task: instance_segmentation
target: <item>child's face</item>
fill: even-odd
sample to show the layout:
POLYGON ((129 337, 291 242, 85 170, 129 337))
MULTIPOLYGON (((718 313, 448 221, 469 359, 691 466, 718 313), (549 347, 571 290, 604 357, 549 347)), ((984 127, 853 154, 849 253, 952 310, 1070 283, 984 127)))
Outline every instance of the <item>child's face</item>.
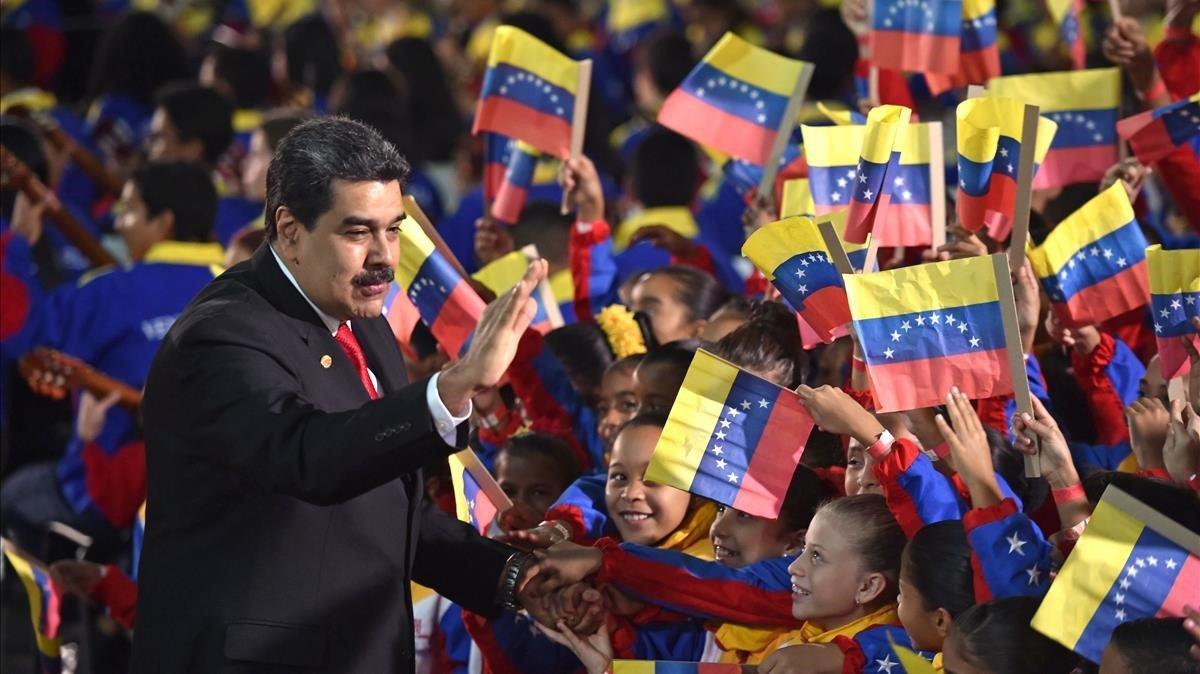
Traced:
POLYGON ((797 540, 797 532, 786 532, 780 520, 754 516, 726 506, 719 505, 716 518, 710 528, 710 537, 714 550, 716 561, 733 568, 750 565, 769 558, 782 556, 797 540))
POLYGON ((671 487, 655 483, 648 483, 643 480, 645 471, 662 429, 654 426, 637 426, 623 431, 617 438, 612 454, 605 496, 608 513, 623 541, 652 546, 673 532, 683 522, 690 500, 689 493, 671 487))
POLYGON ((847 464, 844 481, 844 485, 847 496, 851 496, 865 493, 874 494, 883 494, 882 489, 868 464, 866 454, 861 444, 851 438, 847 452, 847 464))
POLYGON ((648 316, 657 342, 662 345, 675 340, 696 338, 705 325, 705 320, 690 320, 688 308, 676 299, 677 281, 662 275, 650 274, 641 279, 633 288, 631 295, 632 307, 635 312, 643 312, 648 316))
POLYGON ((944 613, 937 610, 927 611, 924 606, 923 598, 911 581, 907 559, 902 558, 902 562, 899 582, 898 613, 901 622, 914 646, 918 649, 937 652, 942 650, 946 632, 949 627, 948 613, 941 617, 943 622, 939 623, 939 614, 944 613))
POLYGON ((655 364, 647 365, 643 363, 636 368, 634 375, 634 390, 638 405, 637 412, 641 413, 651 411, 669 411, 682 385, 686 372, 681 372, 663 364, 655 364))
POLYGON ((617 368, 610 368, 603 377, 597 412, 599 420, 598 431, 606 450, 611 452, 619 428, 634 416, 638 408, 638 402, 635 391, 634 376, 634 368, 624 366, 617 368))
POLYGON ((533 454, 514 455, 508 452, 501 452, 497 458, 495 466, 498 485, 514 503, 514 511, 504 520, 515 528, 532 528, 541 521, 546 511, 566 488, 560 468, 549 457, 533 454))
POLYGON ((865 581, 859 557, 851 547, 839 527, 844 525, 824 512, 818 512, 805 535, 805 547, 797 559, 788 567, 793 587, 793 616, 800 620, 807 620, 827 629, 847 624, 862 608, 854 601, 865 581))

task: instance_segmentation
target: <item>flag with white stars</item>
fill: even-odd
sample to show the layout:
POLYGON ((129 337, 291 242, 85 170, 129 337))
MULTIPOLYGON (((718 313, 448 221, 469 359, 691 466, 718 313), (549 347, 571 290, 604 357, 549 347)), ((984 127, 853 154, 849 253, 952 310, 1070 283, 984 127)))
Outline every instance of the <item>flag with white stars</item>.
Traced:
MULTIPOLYGON (((472 275, 473 279, 480 282, 497 296, 507 292, 523 279, 531 261, 540 258, 536 246, 531 244, 520 249, 507 254, 489 263, 472 275)), ((561 313, 547 279, 543 279, 532 295, 535 302, 535 313, 530 328, 545 334, 564 324, 561 313)))
MULTIPOLYGON (((835 266, 829 250, 817 225, 812 219, 804 217, 792 217, 763 226, 749 236, 741 251, 779 291, 787 302, 808 324, 823 342, 828 343, 846 332, 842 329, 851 319, 841 274, 835 266)), ((844 228, 844 213, 838 213, 838 219, 844 228)))
POLYGON ((1081 70, 1085 68, 1086 56, 1086 46, 1083 39, 1080 21, 1082 15, 1083 5, 1082 0, 1047 0, 1047 8, 1051 16, 1058 25, 1061 38, 1068 48, 1074 69, 1081 70))
POLYGON ((872 25, 869 35, 871 62, 878 67, 909 72, 924 73, 928 72, 950 74, 958 72, 962 18, 962 0, 873 0, 871 10, 872 25))
MULTIPOLYGON (((482 535, 485 534, 502 508, 492 499, 500 488, 489 475, 484 476, 478 472, 483 469, 482 465, 469 449, 462 452, 453 454, 449 458, 452 485, 454 490, 456 513, 459 520, 472 526, 482 535), (471 452, 471 456, 465 456, 465 452, 471 452)), ((506 497, 504 506, 511 507, 511 503, 506 497)))
POLYGON ((1109 486, 1093 513, 1083 533, 1053 582, 1031 624, 1036 630, 1097 663, 1115 628, 1123 622, 1146 618, 1182 617, 1184 605, 1196 606, 1200 598, 1200 536, 1113 486, 1109 486))
POLYGON ((1034 178, 1033 189, 1043 189, 1081 182, 1100 181, 1107 169, 1119 159, 1116 127, 1121 83, 1120 71, 1116 68, 1095 69, 997 77, 988 83, 989 95, 1014 98, 1039 106, 1042 115, 1056 123, 1058 127, 1051 145, 1034 178))
POLYGON ((973 400, 1009 394, 1013 390, 992 255, 918 265, 881 272, 843 276, 855 330, 861 343, 879 412, 904 411, 943 404, 947 391, 955 385, 973 400))
POLYGON ((942 177, 932 175, 928 127, 924 124, 907 124, 898 161, 895 165, 887 165, 887 176, 878 185, 871 181, 872 177, 859 171, 859 150, 866 140, 866 125, 802 126, 814 214, 818 216, 849 208, 853 200, 862 200, 865 178, 874 198, 878 198, 879 189, 889 193, 889 202, 885 212, 880 212, 872 232, 878 238, 880 247, 905 246, 929 246, 932 240, 931 184, 942 177))
POLYGON ((845 238, 851 242, 864 243, 875 228, 877 222, 886 223, 893 192, 896 187, 897 170, 907 131, 911 110, 903 106, 883 105, 873 109, 868 113, 863 142, 855 169, 857 183, 849 191, 849 205, 845 238))
POLYGON ((1059 320, 1069 327, 1093 325, 1145 305, 1149 299, 1145 254, 1147 243, 1122 184, 1118 182, 1088 202, 1057 225, 1039 246, 1030 251, 1029 258, 1059 320))
POLYGON ((777 386, 701 349, 694 357, 646 471, 645 480, 679 488, 756 516, 776 519, 814 423, 794 392, 777 386))
POLYGON ((1195 348, 1200 349, 1200 336, 1190 321, 1200 315, 1200 249, 1165 250, 1157 244, 1146 249, 1152 319, 1158 346, 1158 353, 1164 379, 1172 379, 1190 372, 1190 360, 1183 344, 1183 339, 1190 339, 1195 348))
POLYGON ((708 663, 673 661, 630 660, 612 660, 612 674, 739 674, 746 672, 758 671, 755 666, 726 663, 708 663))
MULTIPOLYGON (((763 167, 742 159, 730 158, 722 166, 722 173, 725 180, 730 183, 747 204, 753 203, 764 172, 763 167)), ((793 142, 789 142, 780 160, 776 178, 776 194, 786 181, 804 175, 806 167, 801 150, 799 128, 793 134, 793 142)))
POLYGON ((579 86, 580 64, 525 32, 513 26, 500 26, 495 32, 474 121, 473 133, 488 131, 525 141, 545 153, 562 158, 569 155, 576 92, 579 86))
POLYGON ((784 133, 791 133, 792 127, 784 124, 785 109, 803 74, 813 68, 812 64, 784 57, 753 45, 732 33, 726 33, 664 102, 657 118, 658 123, 698 142, 730 156, 761 166, 766 165, 776 136, 785 125, 784 133))
POLYGON ((454 359, 462 352, 482 314, 485 304, 478 295, 450 264, 413 218, 407 218, 400 226, 400 254, 395 279, 412 304, 416 306, 421 319, 449 355, 454 359))
POLYGON ((1148 165, 1154 163, 1187 143, 1200 159, 1200 92, 1189 98, 1173 102, 1167 105, 1120 120, 1117 124, 1117 133, 1126 140, 1141 163, 1148 165))
POLYGON ((959 65, 957 72, 948 75, 930 71, 925 76, 932 92, 937 95, 952 88, 961 87, 971 84, 982 84, 1001 73, 998 48, 996 42, 998 32, 995 5, 995 0, 963 0, 959 65))
MULTIPOLYGON (((958 183, 956 209, 960 225, 973 233, 985 228, 994 240, 1005 240, 1011 232, 1015 205, 1016 185, 1020 154, 1023 150, 1023 120, 1025 103, 1018 99, 990 96, 966 100, 957 106, 956 114, 958 183)), ((1045 158, 1057 131, 1057 124, 1043 116, 1039 118, 1036 146, 1034 152, 1035 178, 1040 164, 1045 158)))

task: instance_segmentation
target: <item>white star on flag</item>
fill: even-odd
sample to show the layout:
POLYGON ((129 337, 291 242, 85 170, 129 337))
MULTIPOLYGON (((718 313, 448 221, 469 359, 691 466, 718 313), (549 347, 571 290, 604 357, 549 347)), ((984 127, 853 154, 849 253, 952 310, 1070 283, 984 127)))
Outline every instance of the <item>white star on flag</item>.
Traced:
POLYGON ((714 445, 711 450, 713 454, 719 456, 723 455, 723 445, 714 445))
POLYGON ((1034 566, 1025 571, 1029 576, 1027 585, 1035 586, 1040 584, 1041 570, 1034 566))
POLYGON ((737 483, 738 481, 738 475, 734 472, 730 472, 728 476, 728 481, 732 483, 737 483))
POLYGON ((1004 538, 1009 545, 1008 553, 1011 554, 1015 552, 1023 557, 1024 554, 1023 547, 1027 542, 1020 539, 1019 536, 1019 532, 1015 532, 1009 537, 1004 538))
POLYGON ((741 406, 743 410, 749 410, 751 406, 751 405, 750 401, 746 400, 742 400, 740 407, 741 406))
POLYGON ((727 462, 722 459, 718 459, 716 462, 716 466, 719 470, 723 470, 727 467, 727 462))
POLYGON ((898 342, 900 339, 900 333, 897 331, 893 331, 890 336, 891 336, 893 342, 898 342))
POLYGON ((770 402, 765 399, 760 399, 759 403, 759 407, 763 409, 767 408, 769 407, 769 403, 770 402))
POLYGON ((889 348, 884 350, 884 354, 886 359, 892 359, 895 353, 893 349, 889 348))

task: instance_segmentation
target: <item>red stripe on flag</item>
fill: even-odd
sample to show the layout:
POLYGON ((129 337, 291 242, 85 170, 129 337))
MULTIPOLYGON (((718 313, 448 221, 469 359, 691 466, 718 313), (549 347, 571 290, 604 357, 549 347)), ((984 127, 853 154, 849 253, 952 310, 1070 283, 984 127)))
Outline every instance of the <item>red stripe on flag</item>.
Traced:
POLYGON ((472 132, 490 131, 522 140, 536 147, 543 152, 562 158, 568 157, 570 152, 571 125, 561 118, 544 113, 506 98, 498 96, 491 96, 480 102, 472 132))
POLYGON ((496 195, 491 210, 492 216, 501 221, 507 223, 514 224, 518 221, 527 199, 527 189, 505 181, 501 186, 496 195))
POLYGON ((959 189, 958 194, 957 208, 960 224, 969 231, 976 232, 985 228, 991 237, 996 240, 1005 240, 1011 231, 1012 221, 1011 215, 1015 205, 1016 182, 1001 173, 993 173, 988 192, 981 196, 972 196, 959 189))
POLYGON ((498 509, 486 495, 481 490, 477 495, 473 514, 477 527, 477 531, 482 535, 486 534, 487 530, 498 513, 498 509))
POLYGON ((912 204, 900 203, 893 200, 890 205, 884 226, 876 226, 874 233, 881 247, 920 247, 929 246, 932 242, 932 212, 930 204, 912 204))
POLYGON ((851 321, 851 317, 846 293, 844 288, 839 286, 827 286, 816 291, 809 295, 805 302, 805 309, 800 314, 804 320, 824 343, 828 343, 833 340, 836 329, 844 326, 851 321))
POLYGON ((959 68, 960 42, 959 38, 922 33, 912 33, 897 31, 873 30, 870 35, 871 61, 879 66, 912 72, 930 72, 950 75, 958 72, 959 68))
POLYGON ((1033 189, 1043 189, 1081 182, 1093 182, 1101 179, 1108 168, 1118 161, 1118 151, 1116 145, 1097 145, 1083 147, 1050 149, 1032 182, 1033 189))
POLYGON ((1193 555, 1188 555, 1170 591, 1164 600, 1155 617, 1161 618, 1172 617, 1184 617, 1183 609, 1185 605, 1195 606, 1200 590, 1200 559, 1193 555))
MULTIPOLYGON (((1185 337, 1175 337, 1157 338, 1158 353, 1163 378, 1167 380, 1187 374, 1190 370, 1190 358, 1181 340, 1185 337)), ((1200 350, 1200 335, 1194 334, 1188 336, 1196 348, 1200 350)))
POLYGON ((947 394, 951 387, 956 386, 971 399, 982 399, 1013 393, 1012 382, 1005 349, 995 349, 951 356, 895 363, 873 364, 868 368, 877 402, 877 412, 902 411, 936 406, 944 403, 947 394))
POLYGON ((497 162, 486 162, 483 176, 484 194, 484 198, 488 200, 495 199, 503 182, 506 172, 506 168, 505 164, 497 162))
POLYGON ((760 438, 743 478, 742 484, 732 505, 735 509, 756 516, 777 519, 797 464, 798 464, 814 422, 795 394, 789 391, 781 391, 775 400, 774 407, 760 438))
POLYGON ((456 359, 477 324, 485 306, 483 302, 466 281, 460 281, 448 296, 430 330, 452 359, 456 359))
POLYGON ((411 301, 403 289, 399 289, 395 296, 386 316, 386 318, 399 345, 406 355, 412 360, 417 360, 416 353, 412 350, 411 341, 414 328, 420 321, 420 314, 418 309, 411 301))
POLYGON ((1150 303, 1146 264, 1143 260, 1114 276, 1079 291, 1065 302, 1053 303, 1057 318, 1067 327, 1078 327, 1096 324, 1150 303))
POLYGON ((714 148, 724 153, 760 165, 766 165, 776 132, 719 109, 683 90, 677 89, 667 98, 660 111, 657 119, 658 123, 700 143, 714 148))
POLYGON ((868 234, 872 233, 876 227, 876 222, 885 222, 888 217, 891 196, 885 193, 877 197, 873 203, 866 203, 852 199, 847 214, 847 224, 843 236, 844 241, 862 244, 866 242, 868 234))

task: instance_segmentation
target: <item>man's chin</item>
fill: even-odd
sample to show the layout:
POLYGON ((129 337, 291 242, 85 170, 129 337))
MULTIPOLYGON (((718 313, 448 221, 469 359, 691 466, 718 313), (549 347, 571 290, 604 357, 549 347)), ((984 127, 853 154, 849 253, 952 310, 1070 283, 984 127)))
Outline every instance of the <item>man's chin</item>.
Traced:
POLYGON ((383 312, 383 307, 385 295, 377 298, 366 299, 356 296, 352 302, 351 311, 354 318, 363 319, 367 319, 379 317, 383 312))

